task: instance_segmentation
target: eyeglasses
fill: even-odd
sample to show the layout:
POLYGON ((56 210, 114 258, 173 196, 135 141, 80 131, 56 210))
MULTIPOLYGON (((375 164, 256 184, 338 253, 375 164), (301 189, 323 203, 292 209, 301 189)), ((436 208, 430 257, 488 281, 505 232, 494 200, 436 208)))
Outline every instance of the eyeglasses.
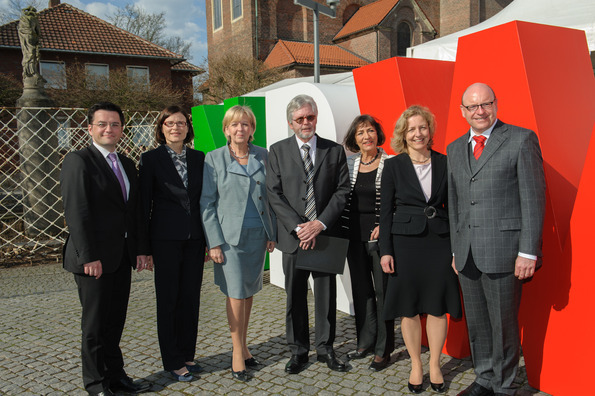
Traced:
POLYGON ((115 122, 110 123, 104 122, 99 122, 95 124, 90 124, 96 126, 101 129, 105 129, 109 126, 113 128, 119 128, 123 125, 121 123, 115 122))
POLYGON ((305 119, 306 120, 309 122, 311 122, 315 120, 317 116, 315 115, 309 115, 307 116, 298 118, 293 120, 295 122, 300 125, 304 123, 305 119))
POLYGON ((468 105, 470 106, 460 105, 465 108, 470 112, 474 112, 477 111, 480 106, 483 110, 487 110, 491 109, 494 102, 495 101, 490 101, 492 102, 488 102, 477 105, 468 105))
POLYGON ((174 125, 180 127, 184 127, 188 124, 187 123, 186 121, 176 121, 178 122, 171 121, 167 121, 163 123, 163 124, 168 127, 173 127, 174 125))

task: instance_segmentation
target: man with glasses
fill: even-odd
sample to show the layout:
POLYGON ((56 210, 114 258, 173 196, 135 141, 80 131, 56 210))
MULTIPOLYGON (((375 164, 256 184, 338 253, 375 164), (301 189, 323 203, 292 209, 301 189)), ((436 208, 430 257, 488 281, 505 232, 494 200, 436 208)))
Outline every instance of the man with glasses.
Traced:
POLYGON ((475 381, 458 395, 482 396, 487 395, 513 395, 520 354, 520 339, 518 325, 518 315, 523 281, 532 277, 536 269, 536 263, 541 254, 542 232, 545 207, 545 181, 540 146, 536 134, 532 131, 504 123, 497 119, 497 99, 493 90, 486 84, 476 83, 468 87, 462 97, 461 110, 471 129, 448 146, 449 208, 452 248, 454 256, 453 269, 458 272, 464 302, 472 355, 476 376, 475 381))
POLYGON ((325 363, 331 370, 346 371, 346 365, 336 358, 333 347, 336 323, 336 275, 296 268, 297 254, 298 249, 313 249, 319 234, 337 235, 339 227, 337 222, 344 208, 350 187, 345 153, 341 145, 315 135, 318 115, 316 102, 308 95, 298 95, 288 103, 286 115, 289 127, 296 134, 271 146, 267 166, 266 181, 270 204, 277 217, 278 229, 278 239, 277 248, 283 252, 283 266, 287 296, 286 333, 292 356, 285 368, 286 373, 297 374, 303 370, 308 361, 308 353, 310 349, 307 299, 308 277, 312 275, 314 282, 315 314, 315 345, 318 361, 325 363))
POLYGON ((135 163, 125 156, 116 152, 116 146, 122 136, 124 121, 123 113, 117 105, 105 102, 92 106, 88 113, 88 130, 93 143, 84 149, 70 153, 64 158, 60 177, 61 189, 69 235, 64 248, 63 257, 64 268, 73 273, 82 307, 82 338, 81 349, 83 380, 86 391, 91 395, 111 395, 117 391, 136 393, 148 390, 151 384, 133 382, 124 371, 124 361, 119 345, 125 322, 131 281, 131 267, 139 271, 153 268, 150 258, 146 256, 148 249, 147 236, 138 213, 138 184, 135 163))

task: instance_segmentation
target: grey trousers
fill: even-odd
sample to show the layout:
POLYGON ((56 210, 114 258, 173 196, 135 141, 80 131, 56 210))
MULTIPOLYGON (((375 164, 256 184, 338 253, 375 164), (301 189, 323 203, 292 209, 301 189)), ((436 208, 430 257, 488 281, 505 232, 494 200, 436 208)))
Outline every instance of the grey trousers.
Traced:
POLYGON ((477 383, 497 393, 514 394, 515 389, 514 384, 518 368, 520 353, 520 340, 518 318, 518 313, 521 299, 522 283, 511 273, 483 273, 478 270, 470 253, 464 268, 459 274, 459 279, 464 301, 471 351, 477 383))

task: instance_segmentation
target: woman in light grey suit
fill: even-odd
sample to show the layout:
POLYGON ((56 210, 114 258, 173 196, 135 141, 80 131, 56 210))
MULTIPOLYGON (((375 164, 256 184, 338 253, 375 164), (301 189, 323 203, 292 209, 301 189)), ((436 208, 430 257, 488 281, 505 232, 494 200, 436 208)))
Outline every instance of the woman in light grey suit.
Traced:
POLYGON ((227 313, 233 345, 232 376, 241 381, 248 381, 246 366, 255 366, 259 364, 251 354, 247 346, 247 329, 253 301, 253 295, 262 289, 262 280, 265 251, 272 252, 275 246, 276 232, 274 215, 269 208, 265 180, 265 170, 268 152, 264 149, 251 144, 256 125, 255 116, 248 106, 234 106, 227 111, 223 120, 223 130, 228 140, 228 145, 208 153, 206 157, 203 178, 203 188, 200 203, 209 254, 215 264, 214 270, 215 282, 227 297, 227 313))

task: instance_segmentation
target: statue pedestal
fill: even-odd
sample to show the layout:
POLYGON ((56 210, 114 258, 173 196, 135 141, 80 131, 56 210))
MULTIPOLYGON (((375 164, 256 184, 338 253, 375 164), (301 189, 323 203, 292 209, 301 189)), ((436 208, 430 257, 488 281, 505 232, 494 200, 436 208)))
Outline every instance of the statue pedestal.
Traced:
POLYGON ((56 182, 59 178, 59 158, 57 134, 58 123, 55 117, 56 110, 52 108, 54 104, 52 100, 46 96, 43 88, 33 87, 26 87, 22 96, 18 99, 17 106, 21 108, 17 111, 18 125, 20 169, 22 178, 21 184, 23 196, 25 231, 30 237, 40 237, 44 238, 56 236, 62 230, 62 205, 59 186, 56 182))

